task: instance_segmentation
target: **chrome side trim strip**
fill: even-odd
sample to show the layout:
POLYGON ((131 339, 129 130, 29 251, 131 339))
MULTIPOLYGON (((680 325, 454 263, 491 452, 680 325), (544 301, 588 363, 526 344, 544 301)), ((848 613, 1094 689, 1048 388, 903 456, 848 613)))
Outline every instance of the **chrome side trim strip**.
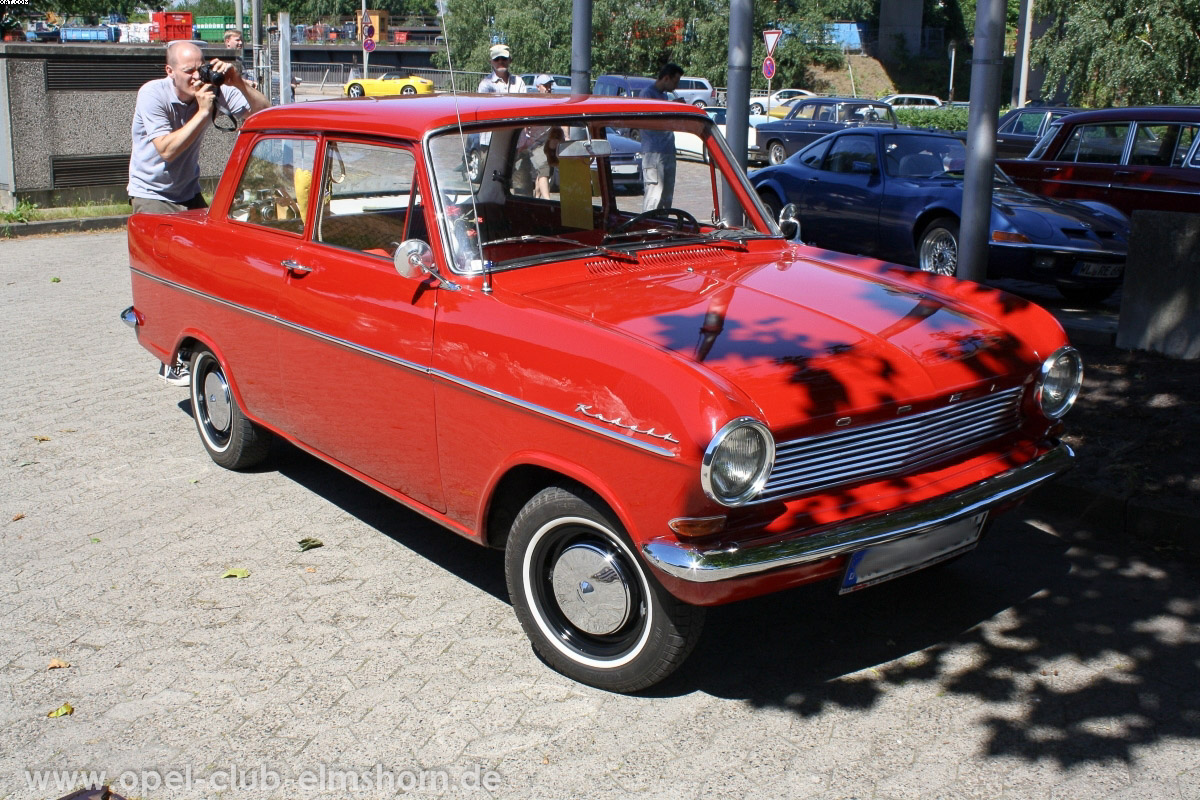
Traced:
POLYGON ((675 458, 678 454, 668 449, 632 438, 625 434, 520 399, 475 383, 449 373, 409 361, 332 336, 257 310, 235 304, 189 287, 150 274, 142 270, 131 268, 133 272, 168 287, 278 325, 339 347, 366 355, 411 371, 418 372, 522 409, 660 456, 675 458))
POLYGON ((744 577, 771 570, 806 564, 920 534, 1019 498, 1070 468, 1075 455, 1067 444, 1061 444, 1031 462, 958 491, 908 508, 851 521, 815 534, 741 548, 736 546, 719 550, 709 550, 665 536, 647 542, 640 548, 651 565, 676 578, 695 583, 705 583, 744 577))

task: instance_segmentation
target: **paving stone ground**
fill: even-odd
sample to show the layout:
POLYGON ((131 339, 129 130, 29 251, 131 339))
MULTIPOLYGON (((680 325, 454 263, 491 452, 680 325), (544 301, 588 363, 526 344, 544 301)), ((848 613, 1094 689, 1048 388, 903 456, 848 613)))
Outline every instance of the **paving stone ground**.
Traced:
POLYGON ((65 796, 98 770, 126 798, 349 798, 405 795, 480 798, 812 798, 822 800, 939 798, 1200 800, 1200 582, 1187 564, 1097 539, 1071 519, 1018 511, 998 523, 976 553, 946 568, 838 600, 826 587, 809 588, 715 610, 697 652, 674 678, 644 696, 618 696, 580 686, 549 670, 532 652, 506 601, 500 556, 442 530, 308 456, 282 446, 260 470, 236 474, 214 466, 198 441, 183 391, 155 378, 156 363, 117 316, 131 302, 123 232, 0 240, 0 679, 0 798, 47 799, 65 796), (320 538, 324 547, 300 553, 298 540, 320 538), (250 570, 246 579, 221 578, 230 567, 250 570), (47 717, 67 701, 73 715, 47 717), (52 658, 71 665, 48 671, 52 658))

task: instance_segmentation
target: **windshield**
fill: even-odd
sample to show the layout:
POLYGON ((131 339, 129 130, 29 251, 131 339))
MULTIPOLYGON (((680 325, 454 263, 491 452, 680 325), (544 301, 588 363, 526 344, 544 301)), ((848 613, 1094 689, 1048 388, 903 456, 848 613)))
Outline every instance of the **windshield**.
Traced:
POLYGON ((628 117, 540 119, 533 125, 505 125, 449 131, 430 137, 428 144, 433 183, 440 202, 440 215, 453 269, 459 273, 520 266, 572 255, 596 253, 626 257, 641 249, 678 245, 689 240, 712 246, 732 246, 749 237, 780 235, 774 221, 758 222, 760 209, 748 211, 727 188, 731 180, 744 187, 748 197, 755 198, 741 171, 724 165, 732 162, 720 136, 708 118, 636 114, 628 117))

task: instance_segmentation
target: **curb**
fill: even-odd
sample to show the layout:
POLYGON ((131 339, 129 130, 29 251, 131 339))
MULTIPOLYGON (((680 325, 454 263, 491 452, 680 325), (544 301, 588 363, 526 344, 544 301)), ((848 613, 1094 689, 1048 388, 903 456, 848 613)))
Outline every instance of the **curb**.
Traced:
POLYGON ((112 216, 41 221, 22 223, 8 223, 0 225, 0 238, 6 238, 44 234, 101 230, 123 228, 130 215, 112 216))
POLYGON ((1034 491, 1027 500, 1030 505, 1044 510, 1070 513, 1099 537, 1126 543, 1135 540, 1151 547, 1158 553, 1191 559, 1200 559, 1200 513, 1179 512, 1154 507, 1152 499, 1137 496, 1123 497, 1101 493, 1066 481, 1055 482, 1034 491))

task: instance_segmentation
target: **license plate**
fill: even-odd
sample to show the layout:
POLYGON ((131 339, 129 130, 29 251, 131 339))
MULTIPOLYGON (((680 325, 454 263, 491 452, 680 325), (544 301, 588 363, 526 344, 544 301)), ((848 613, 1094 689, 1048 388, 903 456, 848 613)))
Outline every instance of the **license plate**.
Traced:
POLYGON ((627 175, 636 174, 638 168, 637 165, 615 165, 610 168, 614 174, 627 175))
POLYGON ((1094 262, 1078 262, 1074 271, 1074 275, 1085 277, 1098 277, 1102 278, 1119 277, 1123 271, 1123 264, 1100 263, 1094 262))
POLYGON ((987 514, 985 512, 925 533, 861 550, 851 556, 838 594, 851 592, 908 574, 961 554, 975 547, 979 539, 987 514))

